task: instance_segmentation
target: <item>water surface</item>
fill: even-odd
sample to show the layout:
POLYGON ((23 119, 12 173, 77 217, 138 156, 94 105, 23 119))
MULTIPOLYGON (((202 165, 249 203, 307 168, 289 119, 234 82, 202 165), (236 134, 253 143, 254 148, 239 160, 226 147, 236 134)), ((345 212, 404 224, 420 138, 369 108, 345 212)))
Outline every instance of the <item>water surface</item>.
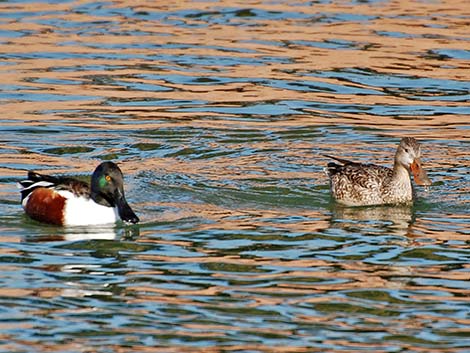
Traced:
POLYGON ((470 55, 467 2, 450 0, 437 2, 361 1, 276 2, 192 1, 164 4, 142 1, 0 2, 0 105, 0 350, 7 352, 273 352, 430 352, 466 352, 470 347, 469 197, 470 55), (127 199, 143 222, 134 226, 67 229, 39 224, 23 216, 15 184, 30 170, 87 177, 101 160, 116 160, 124 172, 127 199), (418 199, 413 207, 339 208, 331 201, 323 168, 327 162, 324 153, 390 166, 400 137, 415 136, 422 144, 424 165, 435 185, 427 190, 418 188, 418 199))

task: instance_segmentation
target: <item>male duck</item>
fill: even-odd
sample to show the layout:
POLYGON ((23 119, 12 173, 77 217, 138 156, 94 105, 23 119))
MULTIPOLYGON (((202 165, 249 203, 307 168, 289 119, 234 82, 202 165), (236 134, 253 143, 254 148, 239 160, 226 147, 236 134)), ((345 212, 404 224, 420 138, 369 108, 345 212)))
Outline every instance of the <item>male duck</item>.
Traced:
POLYGON ((392 204, 409 203, 413 201, 415 194, 411 183, 410 170, 417 185, 430 185, 432 184, 421 165, 420 157, 421 155, 420 146, 416 139, 409 137, 404 137, 400 142, 395 155, 395 160, 393 169, 376 165, 357 163, 327 155, 326 157, 334 159, 341 164, 330 162, 325 170, 330 179, 330 185, 332 194, 335 200, 339 203, 348 206, 362 206, 392 204))
POLYGON ((28 173, 28 179, 20 182, 22 205, 26 213, 33 219, 47 223, 66 226, 89 225, 95 225, 113 223, 119 220, 131 223, 138 223, 139 219, 126 201, 124 193, 122 172, 114 162, 103 162, 95 170, 91 179, 91 186, 87 183, 73 178, 44 175, 30 171, 28 173))

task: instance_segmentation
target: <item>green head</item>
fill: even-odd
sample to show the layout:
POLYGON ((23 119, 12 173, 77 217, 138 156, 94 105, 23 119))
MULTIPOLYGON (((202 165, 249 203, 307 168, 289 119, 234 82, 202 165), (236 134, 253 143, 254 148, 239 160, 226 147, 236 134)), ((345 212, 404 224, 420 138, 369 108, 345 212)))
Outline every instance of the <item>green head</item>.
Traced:
POLYGON ((137 223, 139 219, 130 207, 125 199, 122 173, 119 167, 115 163, 107 161, 100 164, 95 170, 92 176, 91 183, 91 196, 94 201, 102 205, 110 207, 116 207, 119 215, 122 220, 126 222, 137 223))

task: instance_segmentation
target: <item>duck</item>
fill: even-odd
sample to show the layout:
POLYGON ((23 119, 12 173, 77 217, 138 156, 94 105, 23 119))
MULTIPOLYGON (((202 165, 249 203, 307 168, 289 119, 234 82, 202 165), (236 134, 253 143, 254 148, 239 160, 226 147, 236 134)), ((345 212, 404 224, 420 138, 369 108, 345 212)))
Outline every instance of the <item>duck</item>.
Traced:
POLYGON ((412 174, 416 185, 427 186, 433 184, 422 167, 421 158, 421 146, 414 137, 402 137, 395 154, 393 168, 371 164, 359 163, 329 155, 323 155, 337 162, 329 162, 325 170, 329 178, 331 194, 338 204, 346 206, 366 206, 400 204, 412 204, 416 196, 411 179, 412 174))
POLYGON ((22 206, 26 214, 32 219, 44 223, 62 226, 84 226, 110 224, 119 221, 133 224, 138 223, 139 219, 127 202, 124 192, 122 170, 113 162, 108 161, 98 164, 91 177, 91 184, 71 177, 46 175, 31 171, 27 172, 27 179, 17 183, 20 189, 22 206))

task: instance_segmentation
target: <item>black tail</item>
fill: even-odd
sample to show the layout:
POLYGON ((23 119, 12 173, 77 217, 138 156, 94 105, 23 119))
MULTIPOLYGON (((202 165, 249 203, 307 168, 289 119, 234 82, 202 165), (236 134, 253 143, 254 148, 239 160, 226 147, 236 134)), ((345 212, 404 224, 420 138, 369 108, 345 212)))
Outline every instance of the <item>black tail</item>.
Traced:
POLYGON ((330 177, 336 174, 342 170, 343 166, 335 163, 333 162, 329 162, 326 168, 324 168, 325 171, 330 177))
POLYGON ((326 168, 325 167, 325 171, 330 177, 336 174, 341 172, 344 168, 344 166, 358 164, 352 161, 340 158, 325 154, 322 155, 326 157, 330 158, 340 163, 340 164, 332 162, 329 162, 326 168))
POLYGON ((48 187, 57 184, 58 180, 56 177, 45 175, 40 174, 32 171, 28 171, 28 179, 20 181, 19 185, 21 189, 21 200, 25 199, 32 191, 39 187, 48 187))
POLYGON ((58 177, 47 175, 37 173, 33 171, 29 171, 28 174, 28 180, 26 181, 38 182, 43 181, 55 184, 59 184, 60 182, 58 177))
MULTIPOLYGON (((333 159, 339 162, 344 165, 353 164, 355 164, 355 162, 352 162, 352 161, 340 158, 325 154, 321 154, 324 156, 328 158, 333 159)), ((336 165, 337 164, 331 163, 329 163, 329 165, 332 164, 336 165)))

